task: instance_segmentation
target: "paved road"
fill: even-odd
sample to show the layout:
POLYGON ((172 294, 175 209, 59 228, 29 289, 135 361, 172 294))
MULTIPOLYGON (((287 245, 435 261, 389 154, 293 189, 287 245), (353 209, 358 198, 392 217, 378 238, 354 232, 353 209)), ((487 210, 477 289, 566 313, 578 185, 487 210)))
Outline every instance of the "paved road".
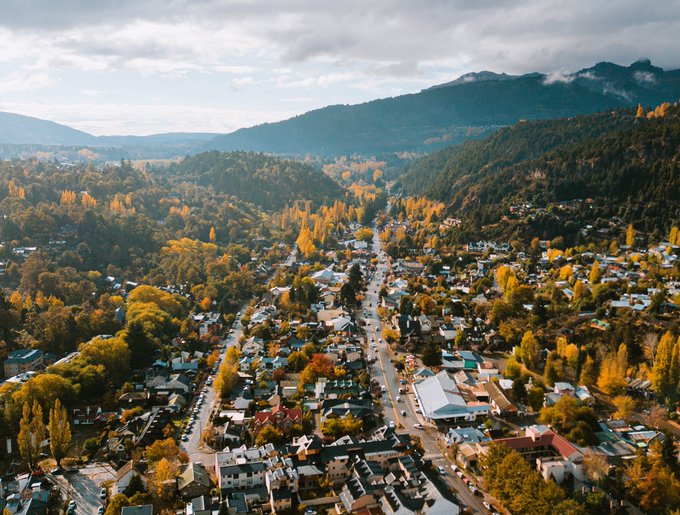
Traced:
POLYGON ((92 515, 96 514, 98 509, 103 503, 99 496, 101 485, 104 481, 115 479, 115 473, 108 464, 94 464, 83 468, 76 472, 67 472, 63 475, 57 475, 47 474, 54 484, 58 486, 61 491, 63 496, 68 500, 72 499, 76 501, 76 513, 92 515))
POLYGON ((381 244, 377 228, 374 227, 373 251, 379 256, 379 261, 371 281, 362 308, 368 313, 366 330, 368 337, 368 354, 377 358, 371 370, 371 377, 387 388, 382 397, 386 424, 393 420, 398 429, 419 437, 425 453, 425 458, 431 460, 435 467, 442 466, 446 469, 446 482, 456 494, 460 503, 468 508, 474 513, 489 513, 482 503, 483 499, 474 495, 461 479, 457 477, 450 467, 453 462, 443 455, 437 445, 437 430, 432 428, 418 429, 413 426, 419 421, 411 400, 413 395, 399 395, 400 382, 398 373, 391 361, 393 354, 388 344, 381 340, 382 324, 377 313, 380 287, 390 271, 387 255, 381 255, 381 244), (373 351, 373 345, 378 349, 373 351))
MULTIPOLYGON (((201 462, 210 470, 214 470, 214 450, 207 446, 201 444, 201 436, 203 431, 208 423, 210 414, 216 406, 217 401, 217 397, 214 386, 209 386, 204 395, 204 400, 199 408, 199 412, 195 416, 195 422, 187 435, 188 440, 185 442, 180 441, 180 448, 187 452, 192 462, 201 462)), ((225 348, 220 351, 219 364, 223 360, 229 347, 234 346, 239 347, 239 340, 243 333, 243 328, 239 317, 238 316, 232 327, 232 331, 229 332, 222 342, 225 348)), ((284 266, 291 266, 295 261, 298 249, 294 248, 285 261, 284 266)), ((248 304, 244 304, 241 309, 240 313, 243 313, 248 304)), ((188 408, 189 413, 194 409, 195 403, 188 408)), ((198 385, 202 389, 205 385, 198 385)))
MULTIPOLYGON (((216 405, 217 397, 214 387, 210 385, 204 395, 204 400, 201 405, 197 414, 195 414, 195 422, 187 435, 188 439, 186 442, 181 442, 180 448, 187 452, 192 462, 198 462, 202 463, 211 471, 214 467, 214 451, 209 447, 201 444, 201 436, 203 431, 208 423, 210 414, 216 405)), ((219 364, 224 359, 227 349, 232 346, 238 346, 239 339, 243 333, 243 328, 239 319, 237 319, 232 326, 233 331, 228 334, 222 342, 225 348, 220 351, 219 364)), ((196 402, 187 410, 190 412, 195 408, 196 402)), ((204 387, 199 384, 199 389, 204 387)))

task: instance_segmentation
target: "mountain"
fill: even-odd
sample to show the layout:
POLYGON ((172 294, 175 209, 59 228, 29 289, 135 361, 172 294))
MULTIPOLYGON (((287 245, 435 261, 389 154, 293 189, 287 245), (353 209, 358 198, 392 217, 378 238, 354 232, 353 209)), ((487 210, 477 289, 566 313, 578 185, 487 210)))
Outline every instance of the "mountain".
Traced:
POLYGON ((210 133, 166 133, 147 136, 96 136, 54 122, 8 112, 0 112, 0 157, 28 157, 37 153, 70 159, 77 159, 83 147, 97 148, 96 154, 104 160, 166 158, 186 155, 197 147, 214 138, 218 134, 210 133), (75 147, 70 149, 62 147, 75 147))
POLYGON ((93 145, 97 142, 95 137, 87 133, 54 122, 7 112, 0 112, 0 143, 15 144, 71 145, 93 145))
POLYGON ((369 154, 405 151, 428 152, 451 144, 486 135, 502 126, 512 125, 521 119, 531 120, 558 118, 638 105, 656 105, 662 101, 680 99, 680 70, 665 71, 642 59, 627 67, 603 62, 573 74, 532 74, 513 76, 485 72, 464 76, 451 83, 412 94, 376 100, 358 105, 335 105, 312 111, 281 122, 264 124, 217 137, 204 147, 221 150, 249 150, 283 154, 303 155, 308 153, 326 155, 369 154))
POLYGON ((667 105, 650 118, 636 116, 635 110, 630 109, 548 121, 523 122, 499 131, 491 137, 435 152, 409 165, 400 179, 400 186, 408 194, 419 194, 445 202, 450 213, 483 224, 497 223, 507 214, 510 206, 527 203, 537 206, 588 198, 593 199, 593 212, 600 217, 618 216, 642 229, 663 230, 680 219, 680 171, 676 160, 680 149, 680 107, 667 105))
POLYGON ((331 202, 344 194, 342 188, 334 181, 320 171, 310 165, 297 161, 284 160, 260 153, 244 152, 240 151, 227 153, 212 151, 187 157, 178 163, 170 165, 165 173, 169 178, 184 182, 191 182, 204 186, 211 187, 217 192, 226 193, 268 209, 279 209, 296 201, 310 201, 315 205, 331 202))

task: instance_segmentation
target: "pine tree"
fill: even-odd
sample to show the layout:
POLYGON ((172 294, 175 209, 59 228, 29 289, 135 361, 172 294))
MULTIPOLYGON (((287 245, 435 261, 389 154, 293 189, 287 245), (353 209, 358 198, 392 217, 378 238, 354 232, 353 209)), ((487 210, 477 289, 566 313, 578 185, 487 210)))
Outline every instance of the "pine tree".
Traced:
POLYGON ((641 104, 638 104, 636 115, 636 118, 643 118, 645 117, 645 113, 644 109, 641 104))
POLYGON ((50 438, 50 448, 53 456, 57 463, 57 466, 60 466, 62 458, 66 456, 71 440, 71 428, 67 418, 67 413, 65 408, 61 404, 60 400, 56 399, 53 409, 50 410, 48 427, 50 438))
POLYGON ((216 240, 216 235, 215 228, 213 227, 210 228, 209 237, 209 241, 214 243, 216 240))
POLYGON ((666 332, 661 339, 656 349, 652 371, 652 384, 658 395, 663 399, 670 401, 677 399, 678 395, 678 386, 680 386, 680 338, 676 338, 671 332, 666 332))

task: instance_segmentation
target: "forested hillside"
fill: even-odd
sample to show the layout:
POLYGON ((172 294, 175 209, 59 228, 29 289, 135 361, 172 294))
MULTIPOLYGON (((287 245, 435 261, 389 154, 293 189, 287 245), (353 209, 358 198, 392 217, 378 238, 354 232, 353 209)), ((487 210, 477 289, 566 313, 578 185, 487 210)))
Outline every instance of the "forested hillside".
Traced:
POLYGON ((321 172, 310 165, 297 161, 282 160, 259 153, 238 152, 224 153, 213 151, 188 157, 179 163, 171 165, 167 171, 168 176, 176 181, 187 181, 211 188, 218 192, 236 196, 245 201, 255 203, 267 209, 278 209, 297 200, 311 201, 315 205, 333 200, 344 194, 338 184, 321 172))
POLYGON ((676 106, 667 105, 656 109, 656 114, 637 116, 633 109, 552 121, 521 123, 506 129, 482 141, 471 142, 434 153, 410 165, 401 180, 403 188, 410 193, 420 193, 446 203, 450 212, 491 223, 498 221, 510 205, 527 202, 540 207, 555 202, 590 198, 596 200, 599 215, 618 215, 629 221, 635 221, 647 230, 662 229, 680 217, 680 176, 677 162, 680 145, 680 109, 676 106))
POLYGON ((653 105, 680 97, 679 71, 665 71, 646 61, 639 61, 627 67, 608 63, 601 63, 568 76, 551 77, 538 73, 498 80, 487 73, 470 76, 473 80, 466 80, 428 89, 418 93, 376 100, 362 104, 328 106, 281 122, 259 125, 214 138, 205 148, 224 150, 250 150, 284 154, 350 155, 354 153, 373 155, 383 152, 408 151, 429 152, 449 145, 485 135, 502 126, 515 124, 521 119, 532 120, 558 118, 638 105, 653 105))

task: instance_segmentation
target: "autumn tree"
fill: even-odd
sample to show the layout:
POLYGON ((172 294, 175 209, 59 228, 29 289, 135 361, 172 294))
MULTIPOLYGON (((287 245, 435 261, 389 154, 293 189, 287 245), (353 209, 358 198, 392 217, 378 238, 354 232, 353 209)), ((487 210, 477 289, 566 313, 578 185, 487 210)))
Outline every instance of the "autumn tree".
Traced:
POLYGON ((175 483, 178 470, 176 463, 170 461, 166 458, 163 458, 157 462, 153 474, 153 480, 152 481, 155 495, 160 499, 164 501, 172 500, 174 493, 176 487, 175 483))
POLYGON ((34 400, 32 410, 27 401, 23 406, 23 413, 20 422, 20 430, 17 439, 19 447, 20 453, 31 469, 35 469, 42 445, 46 438, 47 433, 43 418, 43 412, 42 408, 38 402, 34 400))
POLYGON ((213 227, 211 227, 209 233, 209 241, 214 243, 216 240, 216 235, 215 228, 213 227))
POLYGON ((145 456, 149 462, 154 463, 158 462, 164 459, 171 461, 175 461, 178 457, 179 453, 179 449, 173 438, 168 438, 164 440, 157 440, 145 448, 145 456))
POLYGON ((266 426, 261 429, 257 435, 255 442, 256 446, 262 446, 270 443, 277 444, 282 443, 284 438, 282 431, 275 427, 271 426, 266 426))
POLYGON ((596 365, 594 360, 589 354, 585 360, 582 366, 580 375, 579 380, 580 383, 586 386, 590 386, 594 385, 597 381, 598 376, 597 371, 596 365))
POLYGON ((628 360, 628 354, 626 345, 622 343, 619 348, 616 354, 611 354, 605 357, 600 368, 600 373, 597 382, 598 388, 609 395, 615 395, 623 391, 626 385, 626 376, 628 360))
POLYGON ((680 337, 676 337, 671 331, 665 333, 657 345, 654 359, 651 378, 654 389, 661 398, 671 403, 678 398, 678 390, 680 387, 680 337))
POLYGON ((442 354, 441 347, 433 340, 435 339, 430 339, 423 347, 421 359, 424 365, 428 367, 436 367, 442 365, 442 354))
POLYGON ((55 402, 54 407, 50 410, 48 428, 50 439, 50 448, 53 456, 59 468, 62 459, 66 456, 72 437, 70 424, 68 421, 66 409, 61 404, 58 398, 55 402))
POLYGON ((634 247, 636 239, 636 234, 632 224, 629 224, 629 225, 626 232, 626 245, 631 248, 634 247))
POLYGON ((539 344, 532 331, 528 330, 524 334, 521 341, 519 349, 519 356, 526 367, 530 369, 535 369, 537 364, 540 349, 539 344))
POLYGON ((600 266, 599 268, 599 263, 596 259, 591 268, 589 275, 589 281, 591 285, 595 285, 596 284, 600 281, 601 275, 600 266))
POLYGON ((617 411, 613 414, 613 418, 617 419, 630 420, 631 415, 634 413, 636 404, 634 399, 629 396, 625 395, 618 395, 612 399, 612 402, 617 409, 617 411))
POLYGON ((638 104, 638 105, 636 113, 636 118, 644 118, 645 116, 645 111, 641 104, 638 104))

